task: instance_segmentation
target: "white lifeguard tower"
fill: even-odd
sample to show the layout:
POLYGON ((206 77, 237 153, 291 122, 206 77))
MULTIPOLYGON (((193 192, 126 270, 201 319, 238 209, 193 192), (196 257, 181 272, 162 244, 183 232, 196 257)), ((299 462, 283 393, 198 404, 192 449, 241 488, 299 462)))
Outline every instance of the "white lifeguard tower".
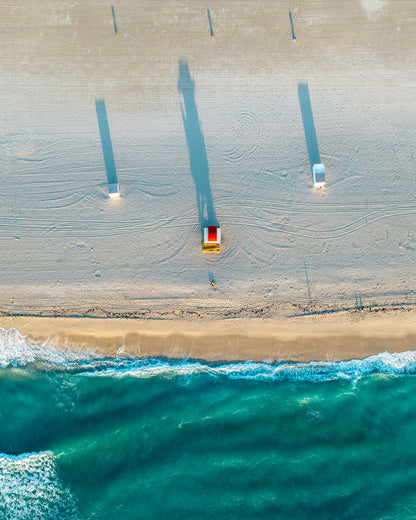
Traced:
POLYGON ((221 248, 221 232, 220 227, 214 226, 203 227, 203 235, 202 248, 203 252, 220 252, 221 248))
POLYGON ((319 188, 324 186, 325 184, 325 176, 324 165, 322 164, 314 164, 312 168, 313 178, 313 183, 314 187, 319 188))
POLYGON ((115 198, 120 196, 119 189, 119 185, 117 184, 109 184, 108 189, 109 187, 109 197, 111 198, 115 198))

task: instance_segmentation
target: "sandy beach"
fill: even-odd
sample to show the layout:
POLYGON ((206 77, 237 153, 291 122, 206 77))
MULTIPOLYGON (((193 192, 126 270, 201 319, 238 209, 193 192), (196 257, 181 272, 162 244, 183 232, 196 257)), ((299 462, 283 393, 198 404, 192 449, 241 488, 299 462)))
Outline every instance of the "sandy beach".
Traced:
POLYGON ((161 356, 173 359, 186 358, 225 361, 251 360, 258 361, 309 361, 324 360, 337 361, 355 358, 362 358, 384 351, 399 352, 413 349, 416 339, 416 310, 393 310, 374 312, 363 311, 343 312, 322 316, 305 316, 282 319, 250 318, 229 320, 219 319, 190 321, 184 320, 150 320, 111 318, 62 318, 16 317, 0 318, 0 326, 6 329, 14 327, 32 341, 65 350, 86 351, 103 356, 148 357, 161 356))
POLYGON ((18 0, 0 7, 1 168, 0 215, 0 327, 14 327, 36 340, 93 349, 111 355, 124 348, 126 355, 269 360, 349 359, 379 352, 414 349, 415 335, 416 178, 414 144, 416 140, 415 3, 402 0, 323 0, 192 2, 118 0, 115 4, 100 1, 18 0), (220 255, 204 255, 201 250, 201 228, 209 223, 221 225, 223 241, 220 255), (311 169, 316 162, 325 163, 326 187, 318 192, 313 189, 311 169), (121 196, 116 201, 108 197, 109 184, 119 183, 121 196))

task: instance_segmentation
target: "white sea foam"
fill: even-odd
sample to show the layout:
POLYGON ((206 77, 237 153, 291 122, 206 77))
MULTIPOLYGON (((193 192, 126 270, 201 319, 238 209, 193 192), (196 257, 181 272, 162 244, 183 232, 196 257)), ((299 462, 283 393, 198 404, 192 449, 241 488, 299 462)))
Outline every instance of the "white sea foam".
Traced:
POLYGON ((102 361, 92 370, 84 372, 85 375, 101 375, 119 377, 128 375, 138 377, 152 377, 157 376, 170 377, 179 375, 184 376, 192 376, 205 374, 216 377, 226 377, 230 379, 239 379, 276 382, 281 381, 297 381, 322 382, 341 379, 352 380, 375 373, 396 375, 396 376, 416 374, 416 351, 411 351, 396 354, 387 352, 361 359, 354 359, 349 361, 333 362, 328 361, 301 363, 279 363, 273 364, 248 361, 247 362, 216 364, 206 364, 184 360, 174 362, 156 359, 140 360, 126 360, 102 361))
POLYGON ((57 368, 89 376, 103 376, 116 377, 131 376, 144 378, 157 376, 166 377, 206 375, 214 377, 226 377, 230 379, 243 379, 256 381, 302 381, 319 382, 342 379, 353 380, 374 373, 395 375, 397 376, 416 374, 416 351, 409 351, 398 353, 385 352, 362 359, 335 362, 329 361, 320 361, 304 363, 286 362, 272 363, 248 361, 224 363, 204 363, 191 360, 142 359, 120 357, 110 358, 100 358, 95 355, 59 349, 45 343, 41 345, 30 341, 19 333, 16 329, 5 330, 0 328, 0 367, 23 366, 35 363, 47 364, 50 369, 57 368))
MULTIPOLYGON (((31 363, 42 362, 50 363, 60 365, 80 358, 80 354, 76 352, 56 349, 51 345, 47 343, 39 344, 22 335, 17 329, 13 328, 7 330, 0 327, 0 368, 11 366, 24 366, 31 363)), ((85 353, 82 355, 85 357, 85 353)))
POLYGON ((5 520, 77 520, 81 518, 77 510, 76 503, 69 490, 63 485, 58 476, 55 464, 53 452, 41 452, 39 453, 27 453, 15 456, 11 455, 0 454, 0 519, 5 520))

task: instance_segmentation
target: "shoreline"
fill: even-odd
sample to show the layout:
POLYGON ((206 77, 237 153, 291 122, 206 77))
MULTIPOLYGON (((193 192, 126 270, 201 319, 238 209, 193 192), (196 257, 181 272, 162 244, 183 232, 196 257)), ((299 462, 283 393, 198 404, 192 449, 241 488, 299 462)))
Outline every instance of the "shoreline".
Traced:
POLYGON ((298 362, 321 361, 339 361, 366 357, 386 351, 400 352, 414 349, 416 344, 416 309, 408 309, 385 310, 376 313, 369 311, 346 311, 333 314, 308 315, 293 317, 213 319, 186 320, 182 319, 150 319, 74 317, 0 317, 0 327, 7 329, 14 328, 32 341, 61 350, 74 350, 80 352, 89 352, 108 357, 120 356, 145 358, 156 357, 199 359, 209 361, 291 361, 298 362))

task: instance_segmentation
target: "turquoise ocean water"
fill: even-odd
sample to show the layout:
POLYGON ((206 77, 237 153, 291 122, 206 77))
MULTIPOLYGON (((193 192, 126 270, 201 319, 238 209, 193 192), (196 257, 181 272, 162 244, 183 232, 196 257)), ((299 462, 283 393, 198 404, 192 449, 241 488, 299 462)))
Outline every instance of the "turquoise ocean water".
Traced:
POLYGON ((210 364, 186 360, 84 359, 28 344, 16 330, 0 331, 0 519, 149 519, 391 519, 416 518, 416 353, 382 354, 364 360, 341 363, 277 364, 248 363, 210 364))

